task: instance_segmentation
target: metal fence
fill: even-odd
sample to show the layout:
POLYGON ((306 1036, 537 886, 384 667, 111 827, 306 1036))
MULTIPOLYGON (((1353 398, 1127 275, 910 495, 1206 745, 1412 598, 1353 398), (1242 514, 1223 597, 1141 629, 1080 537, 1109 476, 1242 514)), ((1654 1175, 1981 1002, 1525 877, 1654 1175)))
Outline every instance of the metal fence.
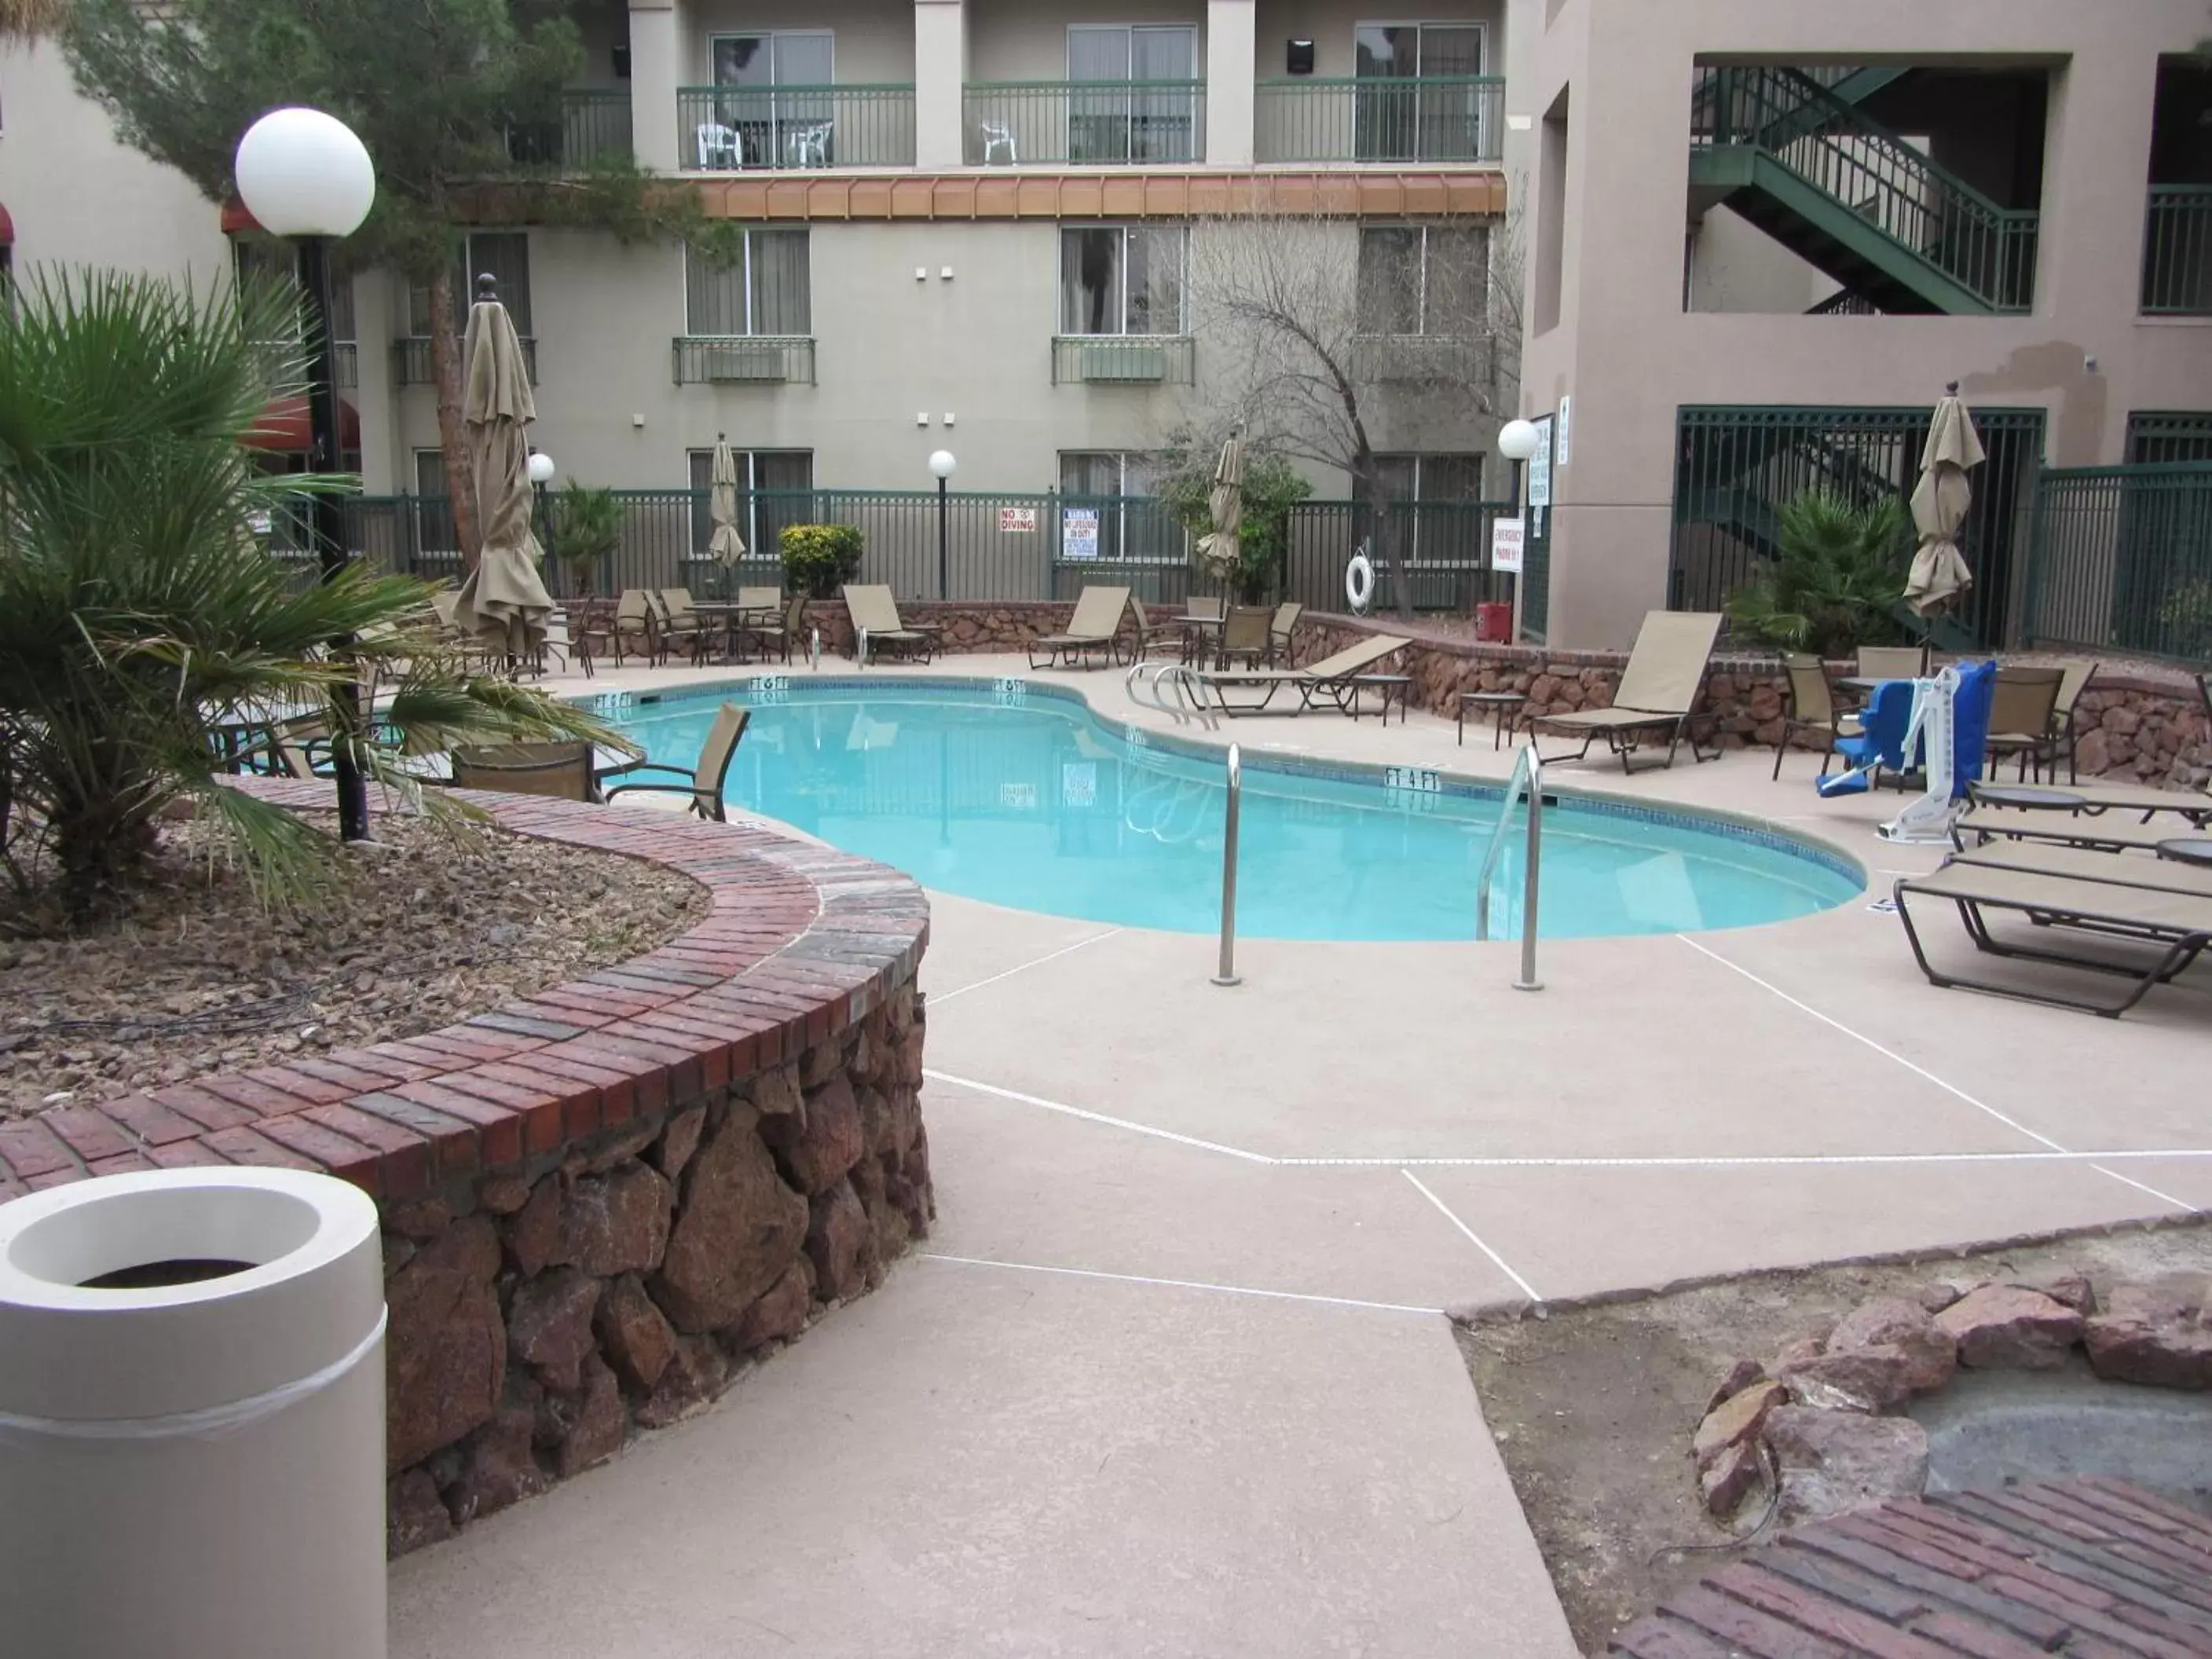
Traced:
MULTIPOLYGON (((432 340, 428 337, 406 336, 394 340, 392 346, 393 384, 401 386, 436 385, 436 376, 432 340)), ((519 337, 529 381, 534 387, 539 384, 536 337, 526 335, 519 337)))
MULTIPOLYGON (((1909 497, 1916 482, 1933 408, 1684 407, 1680 410, 1668 592, 1670 609, 1721 610, 1730 594, 1748 584, 1778 554, 1781 507, 1801 494, 1824 490, 1862 507, 1909 497)), ((1979 647, 2001 645, 2015 620, 2016 582, 2042 447, 2045 416, 2041 410, 1975 409, 1972 414, 1990 459, 1973 476, 1973 498, 1961 545, 1976 579, 1958 622, 1979 647)))
POLYGON ((2212 185, 2153 185, 2148 197, 2140 307, 2145 314, 2212 315, 2212 185))
POLYGON ((520 166, 553 167, 564 172, 583 172, 599 163, 629 159, 632 154, 632 100, 628 89, 568 89, 560 94, 558 117, 512 123, 507 133, 508 156, 520 166))
POLYGON ((1275 163, 1497 162, 1502 155, 1504 79, 1492 76, 1364 77, 1261 80, 1255 88, 1255 144, 1258 161, 1275 163))
POLYGON ((1206 83, 1203 80, 970 82, 963 94, 969 165, 1135 165, 1193 162, 1204 160, 1206 83))
POLYGON ((2022 632, 2024 642, 2170 658, 2202 665, 2212 660, 2212 464, 2197 462, 2042 471, 2039 482, 2022 632))
POLYGON ((915 160, 915 87, 909 83, 765 87, 728 85, 678 88, 679 166, 690 171, 805 170, 845 167, 911 167, 915 160))

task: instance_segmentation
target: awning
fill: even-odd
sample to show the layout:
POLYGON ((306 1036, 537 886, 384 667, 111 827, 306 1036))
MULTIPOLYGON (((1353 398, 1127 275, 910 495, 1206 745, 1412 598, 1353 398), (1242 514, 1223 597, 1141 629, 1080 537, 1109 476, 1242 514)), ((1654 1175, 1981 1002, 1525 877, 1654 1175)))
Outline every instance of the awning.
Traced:
POLYGON ((226 235, 259 231, 260 227, 240 199, 234 195, 226 198, 222 204, 219 221, 221 232, 226 235))
MULTIPOLYGON (((271 453, 307 454, 313 448, 308 401, 304 394, 272 400, 243 441, 247 447, 271 453)), ((337 403, 340 450, 356 451, 361 447, 361 422, 356 407, 342 398, 337 403)), ((331 458, 330 466, 336 471, 340 458, 331 458)))
POLYGON ((12 246, 15 237, 12 219, 4 205, 0 205, 0 246, 12 246))

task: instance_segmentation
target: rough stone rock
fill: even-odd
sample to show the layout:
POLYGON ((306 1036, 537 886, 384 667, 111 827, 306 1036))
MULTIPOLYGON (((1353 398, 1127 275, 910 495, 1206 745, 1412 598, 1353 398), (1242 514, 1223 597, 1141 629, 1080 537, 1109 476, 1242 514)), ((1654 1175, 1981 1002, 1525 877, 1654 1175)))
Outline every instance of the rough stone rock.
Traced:
POLYGON ((878 1269, 904 1253, 913 1239, 913 1225, 903 1209, 890 1201, 887 1194, 862 1200, 874 1231, 876 1256, 878 1269))
POLYGON ((2073 1270, 2043 1280, 2021 1282, 2018 1287, 2037 1291, 2087 1317, 2098 1310, 2093 1285, 2086 1274, 2073 1270))
POLYGON ((804 1131, 796 1139, 782 1148, 782 1162, 793 1184, 811 1197, 827 1191, 845 1176, 863 1155, 866 1149, 861 1115, 851 1085, 841 1073, 807 1096, 804 1131))
POLYGON ((1709 1398, 1705 1412, 1709 1415, 1723 1402, 1766 1378, 1765 1369, 1759 1360, 1749 1358, 1739 1358, 1731 1365, 1709 1398))
POLYGON ((565 1480, 605 1460, 621 1449, 626 1433, 626 1419, 619 1386, 612 1370, 594 1354, 587 1358, 582 1369, 581 1395, 554 1455, 557 1476, 565 1480))
POLYGON ((1973 1369, 2057 1369, 2084 1331, 2081 1315, 2039 1292, 2002 1284, 1978 1288, 1936 1317, 1936 1324, 1957 1339, 1959 1364, 1973 1369))
POLYGON ((390 1484, 387 1497, 387 1554, 395 1557, 452 1536, 454 1531, 452 1517, 439 1493, 437 1485, 427 1471, 418 1468, 408 1469, 390 1484))
POLYGON ((533 1367, 547 1386, 566 1393, 580 1387, 580 1369, 592 1351, 592 1322, 603 1291, 600 1282, 571 1268, 562 1268, 525 1283, 516 1290, 507 1320, 510 1352, 533 1367))
POLYGON ((2080 732, 2076 739, 2074 754, 2075 763, 2082 774, 2094 776, 2104 774, 2112 768, 2111 742, 2100 727, 2080 732))
POLYGON ((1931 1316, 1943 1311, 1960 1299, 1965 1291, 1957 1285, 1948 1282, 1939 1282, 1923 1286, 1917 1293, 1917 1304, 1931 1316))
POLYGON ((704 1333, 732 1323, 781 1278, 806 1237, 810 1213, 805 1199, 783 1183, 770 1153, 756 1132, 754 1113, 733 1109, 702 1144, 687 1176, 685 1203, 669 1236, 662 1265, 652 1285, 655 1298, 680 1332, 704 1333))
POLYGON ((895 1079, 897 1085, 905 1089, 918 1090, 923 1083, 924 1045, 925 1025, 919 1021, 902 1036, 897 1048, 898 1066, 895 1079))
POLYGON ((501 1397, 506 1375, 507 1340, 494 1283, 501 1262, 494 1224, 483 1217, 456 1222, 387 1281, 387 1459, 392 1469, 404 1468, 490 1420, 501 1397))
POLYGON ((2112 1287, 2104 1311, 2086 1322, 2085 1338, 2090 1364, 2097 1375, 2108 1380, 2186 1389, 2212 1389, 2212 1274, 2185 1273, 2166 1275, 2148 1284, 2124 1284, 2112 1287))
POLYGON ((1725 1449, 1699 1476, 1701 1495, 1708 1512, 1718 1518, 1732 1514, 1762 1473, 1759 1443, 1754 1438, 1725 1449))
POLYGON ((434 1239, 450 1224, 455 1217, 451 1206, 442 1199, 422 1199, 392 1208, 381 1218, 387 1230, 419 1243, 434 1239))
POLYGON ((520 1211, 527 1202, 532 1194, 531 1185, 519 1175, 512 1172, 503 1172, 486 1177, 477 1184, 477 1195, 479 1206, 490 1214, 506 1216, 520 1211))
POLYGON ((862 1086, 854 1091, 859 1109, 862 1139, 866 1152, 871 1156, 879 1156, 892 1148, 895 1128, 895 1119, 888 1099, 874 1087, 862 1086))
POLYGON ((660 1429, 703 1408, 717 1395, 727 1375, 727 1363, 712 1340, 702 1335, 679 1338, 671 1362, 647 1400, 638 1408, 635 1416, 641 1428, 660 1429))
POLYGON ((659 1138, 659 1128, 655 1123, 632 1125, 592 1156, 586 1167, 589 1174, 604 1175, 632 1160, 659 1138))
POLYGON ((1700 1472, 1709 1469, 1724 1451, 1757 1439, 1771 1412, 1786 1403, 1787 1396, 1781 1382, 1764 1380, 1730 1397, 1709 1413, 1700 1423, 1693 1436, 1692 1451, 1700 1472))
POLYGON ((1909 1380, 1914 1364, 1902 1350, 1889 1345, 1871 1345, 1838 1352, 1832 1348, 1826 1354, 1779 1368, 1778 1377, 1793 1400, 1803 1405, 1828 1409, 1871 1413, 1904 1402, 1913 1392, 1909 1380))
POLYGON ((647 1165, 634 1163, 605 1176, 583 1178, 574 1182, 562 1211, 563 1257, 590 1274, 607 1278, 624 1272, 647 1272, 659 1265, 668 1239, 674 1193, 665 1178, 647 1165))
POLYGON ((1779 1375, 1782 1370, 1796 1364, 1800 1364, 1818 1358, 1825 1352, 1825 1339, 1820 1335, 1808 1334, 1793 1340, 1784 1346, 1768 1369, 1771 1375, 1779 1375))
POLYGON ((912 1148, 920 1121, 919 1097, 912 1088, 896 1086, 885 1096, 892 1119, 892 1148, 902 1160, 912 1148))
POLYGON ((749 1091, 753 1107, 763 1118, 787 1115, 803 1115, 803 1098, 799 1088, 798 1067, 788 1064, 765 1071, 754 1079, 749 1091))
POLYGON ((1892 1499, 1920 1496, 1927 1478, 1929 1449, 1925 1431, 1911 1419, 1832 1411, 1802 1406, 1783 1406, 1768 1413, 1765 1439, 1775 1455, 1780 1475, 1779 1517, 1786 1523, 1892 1499))
POLYGON ((447 1497, 455 1522, 464 1524, 543 1492, 551 1483, 532 1449, 537 1413, 534 1403, 512 1402, 503 1406, 489 1424, 477 1431, 465 1448, 460 1474, 447 1497))
POLYGON ((636 1276, 625 1274, 609 1284, 599 1305, 593 1325, 602 1347, 621 1377, 634 1388, 647 1391, 654 1386, 673 1355, 677 1339, 666 1319, 636 1276))
POLYGON ((826 1085, 842 1072, 844 1059, 842 1042, 833 1040, 808 1049, 802 1057, 799 1067, 799 1080, 802 1089, 810 1094, 826 1085))
POLYGON ((857 1081, 873 1082, 882 1057, 880 1046, 871 1035, 870 1027, 877 1023, 872 1015, 854 1032, 847 1067, 848 1074, 857 1081))
POLYGON ((1925 1393, 1942 1388, 1950 1380, 1957 1366, 1957 1342, 1951 1334, 1937 1324, 1918 1303, 1895 1297, 1869 1301, 1844 1318, 1827 1339, 1826 1355, 1832 1358, 1853 1350, 1893 1349, 1905 1361, 1903 1384, 1911 1393, 1925 1393))
POLYGON ((418 1252, 419 1247, 414 1241, 395 1234, 381 1234, 380 1241, 385 1274, 387 1279, 408 1264, 418 1252))
POLYGON ((562 1195, 560 1177, 550 1175, 541 1178, 523 1206, 503 1224, 507 1246, 524 1277, 534 1277, 548 1267, 565 1262, 562 1224, 562 1195))
POLYGON ((696 1148, 705 1125, 706 1112, 702 1106, 678 1113, 668 1121, 653 1159, 668 1182, 678 1182, 684 1168, 696 1148))
POLYGON ((817 1293, 825 1300, 843 1301, 866 1288, 868 1272, 876 1261, 874 1231, 849 1182, 841 1182, 836 1188, 813 1200, 805 1249, 815 1268, 817 1293))
POLYGON ((795 1261, 769 1291, 748 1308, 729 1333, 732 1344, 741 1351, 751 1351, 772 1340, 793 1337, 804 1329, 812 1304, 813 1285, 809 1261, 803 1256, 795 1261))

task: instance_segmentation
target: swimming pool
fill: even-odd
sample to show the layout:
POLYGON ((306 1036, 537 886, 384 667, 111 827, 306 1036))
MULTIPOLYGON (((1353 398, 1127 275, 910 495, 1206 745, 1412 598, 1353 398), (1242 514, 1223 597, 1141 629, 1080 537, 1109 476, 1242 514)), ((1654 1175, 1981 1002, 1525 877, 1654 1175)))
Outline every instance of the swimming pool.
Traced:
MULTIPOLYGON (((1024 681, 915 682, 872 675, 837 680, 766 676, 656 699, 619 693, 593 701, 601 714, 665 763, 693 765, 714 711, 725 697, 751 708, 753 718, 728 775, 726 800, 903 871, 932 889, 1011 907, 1105 923, 1199 933, 1218 927, 1224 791, 1220 751, 1096 717, 1076 693, 1024 681)), ((1498 810, 1498 793, 1412 768, 1382 772, 1245 753, 1237 918, 1243 936, 1323 940, 1445 940, 1473 938, 1474 879, 1498 810)), ((1863 881, 1846 859, 1777 833, 1628 804, 1565 799, 1545 817, 1540 933, 1546 939, 1698 930, 1771 922, 1827 908, 1860 893, 1863 881)), ((1495 880, 1493 933, 1517 938, 1522 908, 1517 827, 1495 880)))

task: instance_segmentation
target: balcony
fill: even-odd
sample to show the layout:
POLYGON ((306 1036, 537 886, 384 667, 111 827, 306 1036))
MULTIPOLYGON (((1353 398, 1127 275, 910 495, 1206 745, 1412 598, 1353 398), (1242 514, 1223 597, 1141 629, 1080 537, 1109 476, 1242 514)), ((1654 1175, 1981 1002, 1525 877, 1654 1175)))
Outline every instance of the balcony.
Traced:
MULTIPOLYGON (((398 386, 436 385, 431 340, 424 337, 404 337, 392 342, 393 384, 398 386)), ((520 340, 530 382, 534 386, 539 384, 535 338, 524 335, 520 340)))
POLYGON ((790 171, 911 167, 915 160, 915 88, 909 84, 752 88, 731 85, 678 88, 679 166, 687 172, 790 171))
POLYGON ((964 88, 963 112, 967 162, 975 166, 1136 166, 1193 163, 1205 160, 1205 82, 1200 81, 1086 81, 971 83, 964 88))
POLYGON ((1502 156, 1504 80, 1495 76, 1438 76, 1433 77, 1264 80, 1255 86, 1255 157, 1261 163, 1326 164, 1497 164, 1502 156))
POLYGON ((1495 382, 1495 354, 1487 342, 1464 335, 1364 333, 1354 336, 1351 356, 1354 378, 1368 383, 1468 386, 1495 382))
POLYGON ((815 384, 815 341, 810 337, 678 336, 672 339, 672 369, 674 384, 815 384))
POLYGON ((1054 385, 1103 385, 1139 386, 1194 384, 1195 341, 1189 336, 1106 335, 1103 336, 1055 336, 1053 341, 1052 376, 1054 385))
POLYGON ((628 89, 566 89, 561 94, 558 115, 540 120, 517 120, 507 126, 507 143, 509 157, 518 166, 544 167, 566 173, 583 173, 601 163, 629 161, 632 155, 632 101, 628 89))
POLYGON ((2212 185, 2153 185, 2148 198, 2141 309, 2144 315, 2212 316, 2212 185))

